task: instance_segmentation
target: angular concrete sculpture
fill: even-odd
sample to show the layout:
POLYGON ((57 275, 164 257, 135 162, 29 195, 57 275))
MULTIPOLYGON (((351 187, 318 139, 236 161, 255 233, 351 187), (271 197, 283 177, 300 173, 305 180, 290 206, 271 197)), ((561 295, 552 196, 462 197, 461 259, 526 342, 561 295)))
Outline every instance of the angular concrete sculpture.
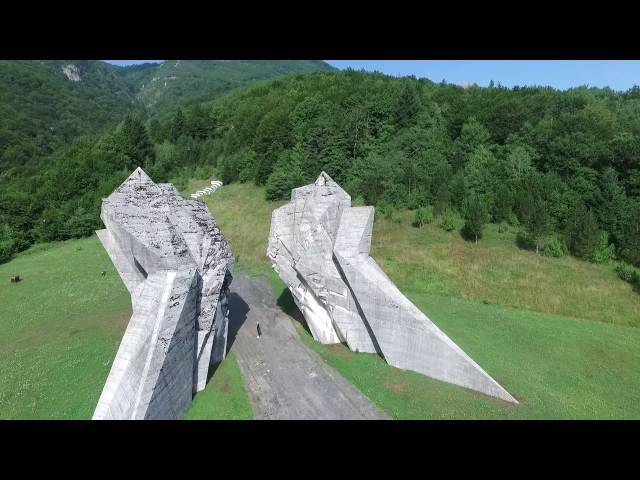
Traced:
POLYGON ((346 343, 352 351, 378 353, 392 366, 418 372, 433 378, 468 388, 511 402, 518 402, 455 344, 427 317, 403 295, 369 255, 374 217, 374 207, 351 207, 351 197, 323 171, 315 183, 292 190, 290 203, 273 211, 267 255, 273 262, 273 267, 289 288, 297 305, 303 314, 314 338, 321 343, 346 343))
POLYGON ((229 246, 204 204, 195 200, 184 200, 171 184, 156 184, 139 168, 107 198, 103 200, 101 217, 106 229, 97 233, 131 295, 133 311, 94 414, 93 419, 178 419, 191 403, 193 393, 205 387, 210 366, 225 358, 228 320, 227 295, 232 276, 233 257, 229 246))

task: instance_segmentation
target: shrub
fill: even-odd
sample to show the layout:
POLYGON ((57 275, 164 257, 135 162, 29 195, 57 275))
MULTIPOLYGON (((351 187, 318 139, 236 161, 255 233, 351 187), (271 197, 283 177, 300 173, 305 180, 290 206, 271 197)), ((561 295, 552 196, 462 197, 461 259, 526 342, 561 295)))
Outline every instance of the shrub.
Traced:
POLYGON ((4 225, 0 224, 0 263, 5 262, 11 259, 12 255, 16 252, 17 248, 15 235, 15 231, 8 225, 4 225))
POLYGON ((366 204, 363 196, 362 195, 358 195, 352 201, 352 206, 354 207, 361 206, 365 206, 366 204))
POLYGON ((387 219, 391 219, 393 208, 390 204, 382 202, 381 202, 376 206, 375 213, 376 217, 378 217, 387 219))
POLYGON ((456 229, 456 225, 458 221, 458 217, 456 211, 448 207, 443 213, 440 224, 440 227, 446 231, 452 231, 456 229))
POLYGON ((379 218, 383 218, 397 224, 401 223, 401 217, 400 213, 394 205, 390 203, 386 202, 381 202, 376 205, 374 216, 374 221, 379 218))
POLYGON ((614 254, 614 245, 609 243, 609 237, 607 232, 601 232, 597 242, 593 253, 590 259, 595 263, 603 263, 613 258, 614 254))
POLYGON ((465 199, 463 212, 464 214, 465 222, 463 230, 463 233, 467 238, 474 239, 476 244, 481 237, 485 226, 489 220, 489 216, 487 206, 482 196, 475 195, 465 199))
POLYGON ((507 222, 503 221, 498 224, 498 232, 501 233, 505 233, 509 231, 509 225, 507 222))
POLYGON ((426 207, 421 207, 416 210, 415 217, 415 223, 417 227, 421 228, 426 225, 432 222, 433 218, 433 209, 430 205, 426 207))
POLYGON ((636 286, 640 286, 640 274, 637 269, 630 265, 625 263, 620 263, 616 268, 616 272, 621 279, 636 286))
POLYGON ((536 247, 535 239, 526 231, 522 231, 517 234, 516 239, 516 243, 519 248, 526 250, 530 250, 535 251, 536 247))
POLYGON ((568 248, 564 240, 557 237, 553 237, 546 242, 542 250, 542 253, 544 256, 557 258, 562 257, 568 254, 568 248))
POLYGON ((388 218, 390 219, 392 223, 399 224, 401 223, 402 219, 401 215, 399 211, 395 209, 392 209, 388 218))

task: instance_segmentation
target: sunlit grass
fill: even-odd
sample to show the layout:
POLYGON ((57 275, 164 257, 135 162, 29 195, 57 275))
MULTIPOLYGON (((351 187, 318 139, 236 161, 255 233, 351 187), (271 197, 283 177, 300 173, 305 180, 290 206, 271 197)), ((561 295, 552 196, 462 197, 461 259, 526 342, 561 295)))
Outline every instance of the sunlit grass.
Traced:
POLYGON ((86 419, 91 418, 130 315, 130 296, 96 236, 91 238, 50 245, 40 245, 0 267, 0 418, 27 419, 86 419), (20 283, 12 284, 7 280, 16 273, 24 279, 20 283))
POLYGON ((222 362, 215 367, 215 371, 210 373, 211 377, 205 389, 195 395, 192 405, 184 415, 182 419, 194 420, 203 419, 214 420, 221 419, 225 420, 238 419, 253 419, 253 412, 244 385, 243 379, 234 353, 230 352, 222 362))
POLYGON ((478 244, 466 241, 456 232, 445 232, 434 223, 421 229, 412 227, 412 212, 405 212, 399 225, 383 218, 376 219, 372 244, 372 255, 399 287, 405 289, 447 294, 513 307, 630 326, 640 326, 640 295, 628 284, 619 279, 611 266, 594 264, 571 257, 550 258, 520 249, 516 246, 514 230, 500 234, 495 224, 487 226, 484 237, 478 244))

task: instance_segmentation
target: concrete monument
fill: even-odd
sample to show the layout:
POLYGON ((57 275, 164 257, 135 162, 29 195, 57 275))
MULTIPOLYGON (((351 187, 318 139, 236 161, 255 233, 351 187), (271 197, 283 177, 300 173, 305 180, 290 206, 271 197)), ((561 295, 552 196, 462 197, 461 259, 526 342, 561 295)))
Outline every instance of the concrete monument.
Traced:
POLYGON ((232 277, 233 256, 230 248, 205 205, 200 201, 183 199, 171 184, 155 184, 139 167, 102 204, 101 218, 106 228, 97 233, 131 295, 133 313, 125 332, 93 417, 97 419, 178 419, 191 404, 193 393, 205 387, 210 366, 225 358, 228 320, 227 294, 232 277))
POLYGON ((518 402, 452 341, 428 318, 403 295, 369 255, 374 217, 374 207, 351 207, 351 197, 323 171, 315 183, 292 190, 290 203, 273 211, 267 255, 273 262, 273 267, 288 286, 315 339, 325 344, 343 342, 353 351, 378 353, 392 366, 418 372, 433 378, 468 388, 511 402, 518 402))

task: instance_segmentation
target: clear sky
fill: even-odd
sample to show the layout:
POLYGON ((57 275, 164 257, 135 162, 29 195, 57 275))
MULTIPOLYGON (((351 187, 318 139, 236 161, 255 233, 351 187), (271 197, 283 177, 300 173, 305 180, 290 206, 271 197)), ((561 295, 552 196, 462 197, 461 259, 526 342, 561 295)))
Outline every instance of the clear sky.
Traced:
MULTIPOLYGON (((436 83, 445 79, 448 83, 463 84, 474 83, 486 87, 491 80, 507 87, 533 85, 551 86, 560 89, 564 89, 584 85, 600 87, 609 87, 615 90, 626 90, 636 84, 640 85, 640 61, 616 60, 439 60, 326 60, 330 64, 341 69, 350 67, 357 70, 378 71, 386 74, 400 76, 411 75, 428 78, 436 83)), ((106 60, 111 63, 125 65, 145 62, 144 60, 128 60, 124 61, 106 60)), ((146 62, 158 62, 150 59, 146 62)))

